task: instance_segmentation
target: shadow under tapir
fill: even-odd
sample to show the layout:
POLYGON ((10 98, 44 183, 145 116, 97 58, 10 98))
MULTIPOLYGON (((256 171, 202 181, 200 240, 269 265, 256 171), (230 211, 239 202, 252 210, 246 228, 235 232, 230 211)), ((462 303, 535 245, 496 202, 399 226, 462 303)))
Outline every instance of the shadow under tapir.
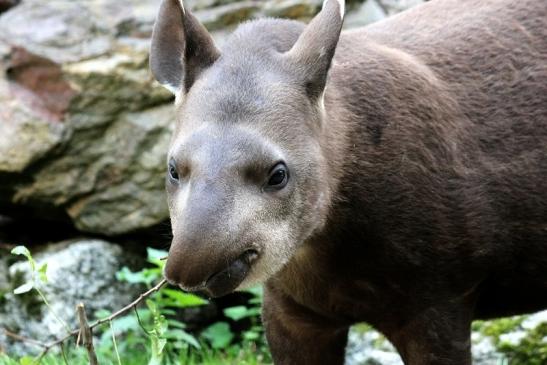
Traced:
POLYGON ((179 0, 164 0, 154 30, 150 63, 156 79, 175 93, 178 121, 169 149, 166 183, 174 236, 165 272, 168 280, 184 289, 219 296, 256 283, 265 282, 263 318, 275 364, 343 364, 348 327, 365 320, 386 335, 409 365, 470 364, 470 321, 533 311, 547 307, 547 0, 435 0, 369 27, 341 33, 345 1, 325 0, 322 11, 307 25, 290 20, 263 19, 242 24, 219 50, 204 27, 179 0))

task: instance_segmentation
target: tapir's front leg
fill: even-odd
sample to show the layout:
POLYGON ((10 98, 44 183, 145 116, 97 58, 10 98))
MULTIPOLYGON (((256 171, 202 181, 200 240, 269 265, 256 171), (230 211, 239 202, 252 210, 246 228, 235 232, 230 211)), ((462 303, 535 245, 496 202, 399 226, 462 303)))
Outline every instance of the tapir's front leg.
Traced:
POLYGON ((437 304, 418 313, 403 324, 396 330, 390 333, 386 333, 387 337, 391 340, 398 350, 406 365, 470 365, 472 362, 471 358, 470 331, 472 312, 472 303, 465 299, 437 304))
POLYGON ((263 309, 263 318, 267 338, 275 365, 340 365, 344 363, 345 348, 347 341, 348 327, 336 325, 331 321, 301 306, 279 292, 266 286, 265 291, 263 309))

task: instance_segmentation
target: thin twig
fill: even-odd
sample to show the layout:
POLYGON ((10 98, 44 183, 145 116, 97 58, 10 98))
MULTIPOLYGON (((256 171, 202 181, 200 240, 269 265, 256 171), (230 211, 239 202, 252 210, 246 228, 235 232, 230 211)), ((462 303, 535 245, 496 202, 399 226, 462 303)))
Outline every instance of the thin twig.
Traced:
POLYGON ((114 330, 113 323, 112 321, 109 321, 111 332, 113 344, 117 360, 118 364, 118 365, 122 365, 121 360, 118 349, 114 330))
POLYGON ((91 329, 99 325, 112 320, 117 317, 125 313, 135 307, 139 304, 146 298, 152 294, 158 291, 168 282, 164 279, 158 283, 158 284, 139 296, 138 298, 128 305, 107 317, 102 319, 98 320, 91 325, 91 329))
POLYGON ((93 343, 92 331, 88 323, 84 305, 85 304, 81 303, 77 305, 77 313, 80 325, 80 329, 81 337, 83 341, 83 344, 88 352, 88 356, 90 365, 98 365, 98 362, 96 354, 93 343))
POLYGON ((149 336, 151 335, 150 331, 149 331, 146 329, 141 321, 140 316, 138 312, 138 311, 137 307, 133 307, 139 325, 143 331, 147 336, 149 336))
POLYGON ((10 331, 8 329, 4 328, 3 330, 5 335, 21 342, 28 343, 34 345, 43 349, 48 347, 49 346, 45 343, 41 342, 40 341, 25 337, 10 331))
POLYGON ((64 343, 60 343, 59 345, 61 350, 61 352, 63 359, 65 365, 69 365, 66 355, 64 345, 64 343))

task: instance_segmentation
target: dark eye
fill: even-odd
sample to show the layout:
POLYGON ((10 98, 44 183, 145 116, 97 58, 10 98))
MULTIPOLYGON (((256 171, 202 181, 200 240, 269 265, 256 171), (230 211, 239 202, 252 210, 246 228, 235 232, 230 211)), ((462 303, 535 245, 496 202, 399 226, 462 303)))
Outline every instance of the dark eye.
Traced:
POLYGON ((173 162, 170 162, 168 167, 168 171, 170 179, 176 181, 180 180, 179 179, 179 175, 175 166, 173 162))
POLYGON ((288 171, 286 165, 283 163, 279 163, 273 168, 268 181, 267 186, 268 189, 275 189, 275 190, 283 188, 287 184, 288 180, 288 171))

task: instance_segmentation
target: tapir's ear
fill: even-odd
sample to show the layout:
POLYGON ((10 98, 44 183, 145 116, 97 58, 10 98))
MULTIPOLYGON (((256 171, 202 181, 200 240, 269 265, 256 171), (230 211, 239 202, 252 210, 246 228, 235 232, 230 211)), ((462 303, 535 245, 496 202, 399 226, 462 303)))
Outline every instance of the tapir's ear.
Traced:
POLYGON ((322 10, 312 20, 307 26, 294 45, 284 56, 289 62, 294 64, 298 72, 302 73, 303 81, 310 97, 317 98, 323 93, 329 68, 337 45, 343 23, 345 2, 344 0, 324 0, 322 10))
POLYGON ((175 94, 187 92, 201 72, 217 60, 220 54, 214 43, 213 39, 203 25, 189 11, 185 9, 182 0, 162 0, 158 16, 153 31, 150 58, 150 67, 153 74, 160 83, 175 94))

